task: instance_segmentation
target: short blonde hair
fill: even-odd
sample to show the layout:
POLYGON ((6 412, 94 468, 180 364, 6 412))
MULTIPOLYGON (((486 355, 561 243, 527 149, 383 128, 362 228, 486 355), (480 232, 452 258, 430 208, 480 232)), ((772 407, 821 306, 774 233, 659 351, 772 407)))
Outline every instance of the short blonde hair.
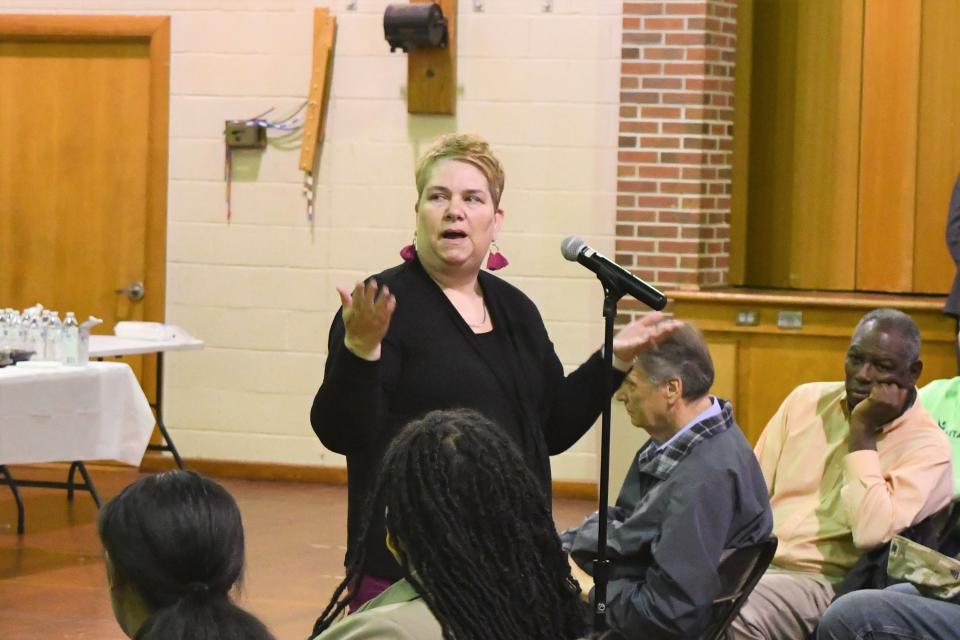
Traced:
POLYGON ((439 138, 421 158, 418 163, 415 176, 419 202, 434 165, 441 160, 455 160, 468 163, 476 167, 486 177, 495 208, 498 208, 505 182, 505 174, 502 166, 485 140, 473 134, 448 134, 439 138))

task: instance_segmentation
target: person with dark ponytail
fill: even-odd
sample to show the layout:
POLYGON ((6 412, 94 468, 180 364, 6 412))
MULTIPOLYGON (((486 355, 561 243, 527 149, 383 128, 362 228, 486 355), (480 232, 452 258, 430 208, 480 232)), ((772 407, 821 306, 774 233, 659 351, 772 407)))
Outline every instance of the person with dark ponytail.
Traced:
POLYGON ((244 536, 240 512, 232 496, 222 486, 194 472, 177 470, 146 477, 128 486, 104 506, 99 516, 99 532, 105 555, 112 604, 117 621, 127 636, 136 640, 274 640, 272 635, 258 619, 233 603, 229 594, 241 577, 244 564, 244 536))
POLYGON ((358 553, 313 630, 320 640, 379 638, 430 640, 559 640, 579 638, 584 630, 578 599, 579 587, 574 583, 539 482, 508 437, 491 421, 473 410, 457 409, 431 412, 406 426, 389 446, 367 510, 362 538, 379 531, 369 526, 374 512, 385 514, 388 545, 400 565, 404 578, 332 627, 357 590, 348 588, 365 573, 365 553, 358 553))

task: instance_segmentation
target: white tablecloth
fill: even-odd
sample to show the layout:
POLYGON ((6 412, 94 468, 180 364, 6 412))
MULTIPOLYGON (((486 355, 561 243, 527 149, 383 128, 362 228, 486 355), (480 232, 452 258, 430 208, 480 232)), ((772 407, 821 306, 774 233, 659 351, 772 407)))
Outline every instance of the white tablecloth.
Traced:
POLYGON ((154 417, 138 381, 128 365, 121 363, 93 362, 84 367, 39 368, 18 366, 0 368, 0 464, 21 464, 60 461, 112 459, 137 466, 144 455, 154 424, 154 417))

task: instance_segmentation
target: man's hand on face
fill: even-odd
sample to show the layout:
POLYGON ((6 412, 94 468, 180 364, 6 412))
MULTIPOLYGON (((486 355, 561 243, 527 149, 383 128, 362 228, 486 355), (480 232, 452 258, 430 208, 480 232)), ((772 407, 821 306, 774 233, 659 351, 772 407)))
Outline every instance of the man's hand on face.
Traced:
POLYGON ((868 449, 876 450, 876 435, 881 427, 896 418, 902 413, 911 390, 899 386, 893 383, 880 382, 873 384, 869 396, 856 405, 851 414, 851 433, 849 451, 868 449))

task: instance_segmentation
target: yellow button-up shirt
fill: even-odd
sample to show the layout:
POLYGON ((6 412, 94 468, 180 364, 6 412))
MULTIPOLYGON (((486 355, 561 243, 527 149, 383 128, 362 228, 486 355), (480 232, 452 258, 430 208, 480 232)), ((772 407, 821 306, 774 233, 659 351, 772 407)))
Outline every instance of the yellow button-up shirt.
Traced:
POLYGON ((877 450, 848 451, 850 422, 843 382, 802 384, 788 396, 764 430, 755 448, 768 489, 774 517, 774 532, 780 542, 771 568, 822 574, 831 579, 841 580, 863 552, 889 541, 894 534, 938 511, 949 502, 952 492, 951 448, 945 435, 917 401, 899 418, 886 425, 877 439, 877 450))

